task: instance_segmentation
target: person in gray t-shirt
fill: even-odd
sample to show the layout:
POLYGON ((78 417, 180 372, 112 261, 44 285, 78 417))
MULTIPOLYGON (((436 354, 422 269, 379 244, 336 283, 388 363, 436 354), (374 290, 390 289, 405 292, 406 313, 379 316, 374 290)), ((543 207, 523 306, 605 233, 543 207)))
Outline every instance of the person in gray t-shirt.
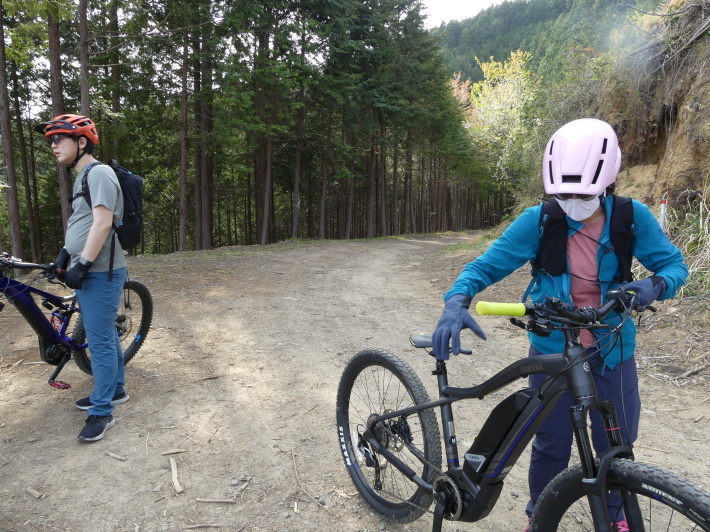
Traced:
POLYGON ((54 262, 62 272, 60 277, 68 288, 75 289, 90 350, 94 387, 91 395, 76 402, 77 407, 88 412, 87 422, 77 438, 82 442, 92 442, 102 439, 106 431, 114 425, 113 406, 126 401, 123 351, 115 327, 115 321, 127 272, 125 255, 112 226, 121 220, 123 213, 123 197, 118 180, 112 168, 98 162, 91 153, 100 140, 94 122, 82 115, 64 114, 34 128, 44 134, 58 162, 76 171, 72 203, 73 213, 69 219, 64 245, 54 262), (84 195, 83 184, 85 175, 91 206, 84 195))

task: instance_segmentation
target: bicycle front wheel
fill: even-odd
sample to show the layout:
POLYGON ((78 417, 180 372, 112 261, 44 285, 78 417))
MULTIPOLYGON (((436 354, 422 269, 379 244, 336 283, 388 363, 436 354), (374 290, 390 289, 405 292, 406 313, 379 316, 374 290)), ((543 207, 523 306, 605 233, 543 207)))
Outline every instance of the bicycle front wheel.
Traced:
MULTIPOLYGON (((152 321, 153 311, 153 303, 151 294, 146 286, 136 280, 127 280, 124 285, 116 320, 116 327, 124 353, 124 364, 128 363, 138 351, 146 339, 152 321)), ((78 367, 84 372, 92 375, 90 350, 86 349, 73 351, 73 357, 78 367)), ((73 330, 73 340, 80 345, 86 342, 86 335, 81 314, 78 319, 73 330)))
MULTIPOLYGON (((350 360, 343 373, 338 390, 336 408, 336 418, 342 455, 350 477, 363 498, 377 512, 388 519, 402 523, 414 521, 427 511, 433 500, 432 495, 414 483, 381 454, 376 452, 365 436, 369 421, 379 415, 430 401, 425 388, 411 367, 396 355, 383 350, 371 349, 359 353, 350 360)), ((428 483, 432 483, 441 467, 441 450, 440 435, 434 410, 429 409, 389 419, 373 425, 370 430, 379 445, 388 450, 428 483)))
MULTIPOLYGON (((616 495, 622 502, 623 514, 609 516, 614 523, 626 519, 630 532, 680 532, 701 531, 710 532, 710 495, 692 486, 685 480, 672 473, 650 465, 626 460, 619 459, 611 461, 606 480, 607 493, 616 495)), ((572 531, 594 531, 594 526, 582 481, 584 476, 580 464, 557 475, 542 493, 535 507, 532 519, 532 530, 539 532, 572 531)))

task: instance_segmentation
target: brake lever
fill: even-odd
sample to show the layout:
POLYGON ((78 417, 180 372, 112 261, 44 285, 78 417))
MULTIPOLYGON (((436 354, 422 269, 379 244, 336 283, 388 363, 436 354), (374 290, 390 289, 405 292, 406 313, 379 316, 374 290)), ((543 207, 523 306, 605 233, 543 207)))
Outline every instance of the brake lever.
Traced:
POLYGON ((657 312, 658 308, 650 304, 643 307, 637 303, 637 294, 633 291, 625 291, 621 288, 616 288, 607 292, 607 297, 612 298, 619 299, 626 309, 632 309, 635 311, 640 313, 646 310, 653 312, 657 312))
POLYGON ((628 292, 624 292, 628 295, 631 296, 628 303, 629 308, 633 308, 636 312, 641 313, 647 310, 653 312, 657 312, 657 307, 650 305, 643 306, 637 303, 638 299, 637 294, 632 291, 628 292))
POLYGON ((61 278, 66 275, 66 271, 58 268, 56 266, 53 262, 45 269, 45 276, 48 282, 52 284, 59 284, 65 286, 61 278))
POLYGON ((645 311, 647 310, 653 312, 657 312, 658 309, 652 305, 648 305, 644 307, 643 307, 639 305, 634 306, 634 310, 640 313, 645 311))

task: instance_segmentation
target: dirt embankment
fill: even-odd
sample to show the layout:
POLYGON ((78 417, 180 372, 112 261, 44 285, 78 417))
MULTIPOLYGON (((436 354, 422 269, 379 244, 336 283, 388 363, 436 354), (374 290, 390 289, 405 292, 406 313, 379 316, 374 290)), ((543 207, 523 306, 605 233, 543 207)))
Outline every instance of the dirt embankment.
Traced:
MULTIPOLYGON (((61 376, 74 387, 62 392, 45 384, 51 368, 33 363, 40 361, 31 331, 9 304, 0 315, 0 473, 0 529, 4 531, 175 531, 196 529, 242 531, 300 531, 431 530, 431 514, 410 525, 396 526, 383 522, 358 498, 343 466, 336 435, 334 404, 340 374, 348 359, 359 350, 374 346, 390 349, 409 361, 434 396, 431 358, 409 346, 408 334, 433 330, 442 308, 441 297, 473 252, 459 246, 478 237, 464 233, 352 242, 287 243, 263 248, 237 248, 131 259, 131 275, 147 283, 155 300, 155 322, 144 347, 126 369, 130 401, 115 408, 117 422, 102 441, 86 446, 75 441, 85 417, 72 403, 91 392, 91 379, 71 364, 61 376), (171 481, 170 456, 176 461, 177 477, 185 491, 177 494, 171 481)), ((644 407, 637 459, 662 465, 710 489, 709 401, 708 369, 690 372, 708 362, 708 300, 663 303, 661 312, 644 323, 638 355, 644 407)), ((449 364, 451 384, 471 385, 525 354, 525 336, 500 317, 479 319, 489 338, 487 343, 465 336, 475 355, 456 359, 449 364)), ((445 523, 445 530, 515 531, 523 528, 527 470, 525 455, 510 475, 498 504, 489 518, 477 524, 445 523)), ((509 391, 456 407, 457 431, 463 447, 472 440, 493 404, 509 391)), ((529 278, 522 270, 479 296, 488 300, 517 301, 529 278)))
MULTIPOLYGON (((629 98, 636 98, 643 94, 644 105, 628 119, 630 131, 622 136, 622 151, 633 159, 620 176, 619 183, 622 191, 650 205, 658 204, 664 198, 673 206, 686 206, 701 193, 706 203, 710 201, 710 159, 707 155, 710 145, 710 41, 707 37, 707 14, 710 4, 707 0, 692 2, 683 0, 668 3, 667 8, 676 14, 672 17, 647 17, 649 24, 648 30, 654 34, 657 40, 646 47, 645 54, 633 55, 626 59, 636 62, 637 68, 645 71, 639 83, 650 84, 651 92, 645 95, 647 87, 639 86, 629 98)), ((619 102, 622 107, 627 103, 619 102)))

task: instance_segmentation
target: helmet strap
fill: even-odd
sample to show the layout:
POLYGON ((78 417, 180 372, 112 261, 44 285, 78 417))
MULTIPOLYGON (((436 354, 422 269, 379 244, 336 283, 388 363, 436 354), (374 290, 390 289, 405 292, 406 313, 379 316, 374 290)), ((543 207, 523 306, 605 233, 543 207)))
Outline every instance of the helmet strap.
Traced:
POLYGON ((74 168, 80 159, 87 153, 85 150, 81 150, 79 147, 79 140, 77 137, 77 154, 73 162, 67 166, 69 170, 70 169, 74 169, 74 168))

